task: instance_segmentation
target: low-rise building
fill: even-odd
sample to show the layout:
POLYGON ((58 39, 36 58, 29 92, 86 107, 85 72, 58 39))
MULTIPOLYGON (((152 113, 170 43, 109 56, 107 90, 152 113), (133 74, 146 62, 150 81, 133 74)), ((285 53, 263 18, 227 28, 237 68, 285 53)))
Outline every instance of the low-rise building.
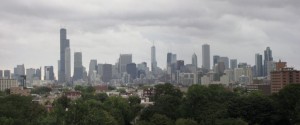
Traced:
POLYGON ((0 79, 0 91, 5 91, 6 89, 10 89, 12 87, 18 87, 19 86, 17 80, 13 79, 0 79))
POLYGON ((68 98, 72 100, 75 100, 81 97, 81 92, 79 91, 68 91, 70 92, 65 92, 64 95, 68 98))
POLYGON ((24 96, 29 96, 31 91, 32 90, 22 87, 11 87, 10 90, 10 94, 14 94, 24 96))

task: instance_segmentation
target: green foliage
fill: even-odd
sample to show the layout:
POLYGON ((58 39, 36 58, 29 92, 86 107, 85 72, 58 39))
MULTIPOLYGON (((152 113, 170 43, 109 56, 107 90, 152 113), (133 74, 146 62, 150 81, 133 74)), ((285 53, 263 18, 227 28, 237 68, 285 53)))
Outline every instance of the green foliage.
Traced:
POLYGON ((96 91, 94 87, 92 86, 82 86, 78 85, 74 87, 75 91, 81 91, 83 93, 94 93, 96 91))
POLYGON ((0 98, 0 123, 3 124, 9 124, 18 125, 20 124, 25 125, 36 124, 38 123, 37 119, 44 116, 46 114, 46 110, 40 105, 33 102, 31 97, 28 97, 16 95, 10 95, 3 98, 0 98))
POLYGON ((249 124, 241 119, 236 119, 230 118, 228 119, 219 119, 216 121, 216 125, 247 125, 249 124))
POLYGON ((292 124, 300 123, 300 112, 299 108, 300 98, 300 84, 290 84, 285 87, 278 93, 273 96, 274 102, 275 100, 275 105, 276 109, 278 109, 275 117, 276 123, 281 124, 279 123, 283 124, 283 123, 287 125, 292 124))
POLYGON ((153 125, 174 125, 174 122, 166 116, 164 115, 158 114, 154 114, 150 120, 152 124, 153 122, 153 125))
POLYGON ((132 105, 136 105, 141 103, 141 99, 137 96, 130 96, 128 99, 128 100, 131 106, 132 105))
POLYGON ((256 93, 245 96, 238 97, 232 100, 231 101, 228 108, 228 112, 230 116, 234 118, 238 118, 238 117, 242 118, 246 121, 251 125, 256 124, 266 125, 267 124, 271 124, 271 116, 274 112, 274 109, 271 100, 267 97, 263 95, 255 94, 256 93))
POLYGON ((182 106, 182 113, 184 117, 190 118, 194 118, 197 122, 205 125, 206 124, 214 124, 216 119, 222 118, 227 116, 227 109, 228 103, 232 98, 236 96, 235 94, 225 89, 224 88, 223 86, 219 85, 213 85, 208 87, 199 85, 192 85, 188 90, 186 97, 182 106))
POLYGON ((120 97, 109 97, 104 93, 96 94, 92 86, 88 87, 76 86, 75 89, 82 92, 82 98, 73 101, 64 96, 57 99, 52 103, 53 109, 48 113, 43 106, 33 102, 31 97, 27 97, 15 95, 6 95, 0 97, 0 124, 9 125, 88 125, 130 125, 136 121, 135 125, 224 125, 291 125, 300 123, 300 85, 288 85, 278 93, 269 97, 256 92, 252 93, 245 93, 238 90, 232 92, 219 85, 204 86, 198 85, 192 85, 184 96, 177 88, 170 84, 155 85, 155 96, 153 97, 155 101, 154 105, 143 108, 140 103, 140 98, 136 96, 132 96, 127 99, 120 97))
POLYGON ((122 94, 125 94, 126 92, 127 91, 123 88, 116 90, 122 94))
POLYGON ((113 86, 108 86, 108 90, 115 90, 117 88, 113 86))
POLYGON ((43 86, 44 87, 39 87, 32 89, 31 93, 34 94, 50 94, 48 93, 52 91, 52 89, 51 88, 43 86))
POLYGON ((197 122, 191 119, 185 119, 179 118, 181 119, 177 119, 175 123, 177 125, 198 125, 197 122))
POLYGON ((178 89, 173 86, 173 85, 169 83, 164 83, 166 84, 160 84, 155 86, 155 90, 154 101, 156 101, 160 96, 164 95, 168 95, 180 98, 183 96, 182 92, 178 89))

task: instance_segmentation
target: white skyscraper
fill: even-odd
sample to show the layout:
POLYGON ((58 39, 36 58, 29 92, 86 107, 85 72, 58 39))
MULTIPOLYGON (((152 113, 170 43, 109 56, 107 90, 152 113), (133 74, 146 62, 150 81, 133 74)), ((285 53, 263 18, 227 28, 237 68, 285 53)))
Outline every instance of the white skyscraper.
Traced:
POLYGON ((192 55, 192 65, 196 66, 196 69, 198 67, 197 56, 195 53, 192 55))
POLYGON ((153 73, 157 71, 154 70, 157 68, 156 53, 156 50, 154 44, 151 48, 151 70, 153 73))
POLYGON ((90 61, 89 68, 88 78, 90 79, 88 79, 90 84, 91 81, 95 81, 94 76, 94 71, 97 71, 97 60, 94 59, 90 61))
POLYGON ((202 46, 202 68, 209 70, 210 70, 210 45, 206 44, 205 44, 203 45, 202 46))
POLYGON ((69 82, 71 79, 71 51, 69 47, 68 46, 65 50, 65 78, 66 82, 69 82))

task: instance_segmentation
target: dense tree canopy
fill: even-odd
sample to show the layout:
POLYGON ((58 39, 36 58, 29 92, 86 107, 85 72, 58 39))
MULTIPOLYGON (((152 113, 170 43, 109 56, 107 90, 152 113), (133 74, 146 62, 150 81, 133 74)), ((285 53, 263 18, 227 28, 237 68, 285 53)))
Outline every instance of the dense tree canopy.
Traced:
POLYGON ((300 123, 300 84, 292 84, 287 86, 278 93, 269 96, 263 95, 258 92, 248 93, 239 89, 232 92, 219 85, 204 86, 198 85, 194 85, 190 86, 187 92, 183 93, 177 88, 170 84, 161 84, 154 87, 156 94, 152 97, 155 101, 154 105, 146 107, 142 107, 140 98, 136 96, 131 96, 127 99, 120 97, 108 97, 105 93, 95 94, 94 88, 86 87, 76 86, 76 90, 82 92, 83 96, 76 100, 70 100, 65 96, 61 96, 52 103, 53 109, 48 113, 45 107, 33 101, 31 97, 4 94, 0 95, 0 125, 61 125, 65 124, 70 125, 284 125, 292 125, 300 123))

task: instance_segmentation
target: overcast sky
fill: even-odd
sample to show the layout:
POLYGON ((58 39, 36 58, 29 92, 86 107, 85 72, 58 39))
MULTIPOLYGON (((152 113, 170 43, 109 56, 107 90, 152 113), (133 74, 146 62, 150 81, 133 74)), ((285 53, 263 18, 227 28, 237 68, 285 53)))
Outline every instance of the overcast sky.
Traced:
POLYGON ((231 59, 236 58, 240 62, 246 62, 250 64, 254 64, 256 52, 262 54, 267 46, 272 48, 274 61, 281 59, 288 62, 288 66, 290 66, 300 69, 300 60, 299 56, 300 44, 300 0, 104 0, 2 0, 0 6, 0 69, 12 69, 18 64, 25 64, 25 68, 35 68, 47 65, 53 65, 57 70, 57 61, 59 58, 59 29, 64 26, 67 30, 67 36, 70 40, 71 51, 73 60, 74 52, 79 51, 83 52, 83 63, 86 68, 88 66, 90 59, 97 59, 99 63, 114 63, 118 60, 119 54, 132 53, 134 62, 139 63, 146 61, 150 67, 150 48, 154 41, 157 53, 158 66, 165 68, 167 52, 172 52, 177 54, 177 59, 184 59, 186 64, 191 62, 192 53, 196 53, 198 57, 198 65, 202 66, 202 60, 201 45, 206 43, 211 45, 211 56, 216 55, 227 56, 231 59))

